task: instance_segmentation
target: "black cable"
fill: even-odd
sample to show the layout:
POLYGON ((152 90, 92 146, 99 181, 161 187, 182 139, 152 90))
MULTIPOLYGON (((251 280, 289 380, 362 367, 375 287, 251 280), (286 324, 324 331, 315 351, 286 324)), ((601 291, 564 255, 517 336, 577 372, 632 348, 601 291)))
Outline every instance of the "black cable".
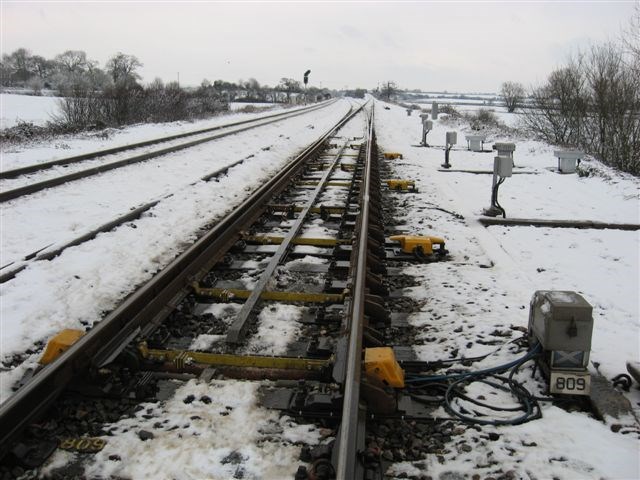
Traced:
POLYGON ((495 188, 494 201, 495 206, 501 211, 503 218, 506 218, 506 212, 504 208, 502 207, 498 201, 498 190, 500 185, 505 182, 505 177, 501 177, 499 181, 496 184, 494 188, 495 188))
POLYGON ((537 399, 521 384, 513 378, 521 366, 533 358, 526 356, 510 369, 508 377, 504 377, 496 374, 490 374, 477 377, 469 376, 458 379, 449 384, 444 399, 445 409, 452 415, 467 423, 487 425, 517 425, 542 417, 541 409, 537 399), (468 384, 474 381, 479 381, 501 390, 510 392, 521 405, 517 407, 500 407, 484 403, 460 393, 458 387, 462 384, 468 384), (493 411, 525 411, 521 416, 503 420, 485 420, 463 414, 453 408, 453 401, 456 397, 493 411), (502 384, 487 380, 487 376, 499 380, 502 384), (508 388, 503 385, 507 384, 508 388))

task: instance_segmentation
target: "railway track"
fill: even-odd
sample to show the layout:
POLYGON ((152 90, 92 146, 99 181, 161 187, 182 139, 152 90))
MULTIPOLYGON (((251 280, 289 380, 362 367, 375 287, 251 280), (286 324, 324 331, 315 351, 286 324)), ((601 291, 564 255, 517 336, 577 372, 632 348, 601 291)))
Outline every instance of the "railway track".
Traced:
MULTIPOLYGON (((132 295, 118 308, 64 352, 56 361, 42 368, 0 407, 1 452, 15 454, 16 440, 24 429, 47 410, 68 385, 80 376, 108 368, 116 359, 131 358, 131 341, 140 348, 142 338, 155 347, 167 345, 164 322, 195 298, 225 300, 247 298, 229 326, 223 344, 225 351, 239 359, 243 372, 247 362, 265 362, 265 360, 237 354, 255 329, 257 309, 275 293, 266 289, 281 273, 285 260, 296 256, 296 245, 304 244, 304 232, 326 222, 337 236, 309 240, 316 248, 325 250, 325 258, 332 250, 340 251, 345 259, 332 266, 312 269, 309 281, 313 282, 319 271, 327 272, 334 267, 344 279, 325 286, 315 293, 281 292, 284 301, 341 305, 350 315, 362 315, 364 302, 364 276, 356 273, 364 265, 358 258, 366 258, 366 243, 358 242, 351 260, 350 245, 360 228, 368 224, 359 214, 359 199, 367 203, 367 194, 360 193, 363 185, 367 192, 369 182, 362 180, 362 173, 368 171, 366 156, 372 154, 371 141, 336 138, 342 145, 330 144, 337 151, 329 154, 321 153, 332 140, 335 131, 360 112, 354 112, 310 147, 286 168, 282 175, 266 184, 144 287, 132 295), (230 256, 241 247, 241 255, 256 255, 264 260, 265 255, 270 258, 252 291, 224 288, 211 269, 215 267, 231 279, 239 271, 230 256), (282 219, 297 217, 291 226, 284 220, 288 231, 280 239, 271 235, 247 234, 274 219, 282 219), (302 204, 279 204, 281 198, 298 199, 302 204), (333 200, 346 196, 340 206, 330 205, 333 200), (295 193, 291 194, 291 178, 296 179, 295 193), (352 277, 355 283, 351 292, 347 279, 352 277)), ((287 370, 328 370, 330 359, 267 358, 266 363, 275 376, 285 374, 287 370)), ((350 377, 349 396, 357 400, 357 393, 351 389, 358 378, 347 372, 360 353, 348 354, 346 350, 338 353, 342 374, 350 377)), ((142 363, 158 364, 160 356, 169 364, 172 355, 145 346, 142 363)), ((356 333, 363 328, 345 319, 344 327, 356 333)), ((233 365, 217 365, 232 376, 233 365)), ((338 464, 350 469, 348 460, 339 459, 338 464)), ((348 413, 354 404, 351 400, 345 408, 348 413)), ((351 437, 350 427, 345 427, 346 436, 351 437)))
POLYGON ((273 114, 249 120, 245 120, 127 145, 56 160, 34 164, 19 168, 0 172, 0 180, 5 180, 0 194, 0 203, 23 197, 50 188, 119 168, 160 157, 258 127, 311 112, 331 104, 336 100, 295 110, 273 114), (145 152, 123 158, 112 158, 121 153, 129 153, 136 150, 141 150, 145 152), (146 152, 145 147, 157 145, 163 143, 170 144, 170 146, 146 152), (58 175, 60 169, 56 167, 74 171, 58 175), (185 142, 180 141, 190 137, 196 138, 185 142), (26 183, 18 180, 26 175, 26 183))
MULTIPOLYGON (((373 109, 352 112, 288 165, 279 176, 266 183, 172 263, 86 333, 80 332, 67 350, 32 376, 0 409, 0 472, 9 472, 14 465, 41 475, 40 464, 52 451, 71 450, 76 459, 46 472, 55 478, 103 476, 128 477, 127 470, 91 470, 91 458, 106 449, 102 462, 119 463, 127 446, 109 450, 129 430, 135 428, 138 442, 146 442, 178 430, 167 448, 185 439, 185 444, 172 452, 183 456, 187 436, 226 435, 213 420, 200 430, 194 426, 209 409, 219 409, 222 417, 232 416, 239 403, 230 400, 232 382, 254 385, 261 407, 281 414, 299 427, 308 423, 325 437, 302 447, 296 473, 287 462, 289 470, 255 474, 267 478, 326 479, 384 479, 388 465, 422 461, 429 455, 444 459, 457 435, 466 439, 455 443, 462 454, 472 451, 471 441, 495 441, 499 435, 461 426, 461 421, 483 425, 509 425, 527 421, 541 414, 539 402, 553 399, 532 397, 515 376, 525 363, 535 358, 535 350, 507 364, 474 372, 472 365, 492 354, 427 362, 416 360, 412 348, 419 333, 407 324, 407 316, 421 308, 412 300, 390 292, 414 284, 403 272, 409 263, 449 258, 443 255, 427 259, 422 251, 403 252, 388 238, 404 231, 393 219, 404 215, 402 195, 412 190, 383 180, 395 174, 376 147, 373 109), (461 384, 487 380, 505 396, 517 391, 520 405, 495 408, 502 413, 498 419, 489 418, 494 406, 468 398, 461 384), (170 415, 176 405, 195 405, 181 424, 170 415), (472 419, 459 401, 469 401, 484 411, 472 419), (353 123, 366 123, 354 136, 353 123)), ((228 446, 220 463, 232 467, 217 478, 251 477, 250 456, 237 446, 228 446)), ((503 345, 511 355, 520 355, 524 347, 519 339, 504 343, 511 334, 496 330, 495 339, 485 345, 503 345)), ((287 445, 273 429, 273 424, 259 426, 261 442, 287 445)), ((501 466, 488 459, 487 467, 499 472, 501 466)), ((203 446, 202 457, 217 455, 203 446)), ((429 470, 425 464, 414 478, 429 470)))

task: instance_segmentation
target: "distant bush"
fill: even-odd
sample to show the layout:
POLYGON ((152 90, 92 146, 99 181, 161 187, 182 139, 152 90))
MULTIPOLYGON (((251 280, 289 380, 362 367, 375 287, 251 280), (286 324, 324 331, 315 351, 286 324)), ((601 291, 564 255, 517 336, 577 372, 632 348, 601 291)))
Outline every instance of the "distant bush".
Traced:
POLYGON ((22 143, 43 138, 47 138, 55 134, 66 133, 66 130, 60 128, 54 125, 50 124, 43 126, 36 125, 30 122, 18 122, 17 124, 11 127, 0 130, 0 143, 7 144, 11 144, 22 143))
POLYGON ((497 116, 494 111, 480 108, 476 113, 463 115, 469 122, 473 130, 481 130, 488 127, 496 127, 500 126, 500 122, 497 116))
POLYGON ((144 122, 164 122, 198 118, 228 110, 228 103, 221 100, 219 95, 212 89, 199 89, 194 92, 188 92, 175 82, 165 85, 158 79, 145 88, 135 83, 120 83, 109 85, 101 91, 94 91, 87 83, 78 83, 71 86, 64 92, 65 96, 59 102, 59 111, 54 117, 54 121, 58 126, 77 130, 91 128, 100 128, 144 122))
MULTIPOLYGON (((449 104, 446 104, 439 106, 439 113, 446 114, 455 119, 463 117, 462 116, 462 115, 453 105, 449 104)), ((430 109, 429 112, 431 111, 430 109)))

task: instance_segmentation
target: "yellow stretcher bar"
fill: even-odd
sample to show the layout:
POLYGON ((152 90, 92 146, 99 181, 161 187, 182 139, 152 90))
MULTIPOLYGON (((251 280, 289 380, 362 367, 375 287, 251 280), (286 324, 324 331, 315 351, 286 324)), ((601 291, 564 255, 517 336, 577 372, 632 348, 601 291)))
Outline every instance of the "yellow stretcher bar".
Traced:
MULTIPOLYGON (((337 206, 326 206, 324 207, 311 207, 309 211, 312 213, 321 213, 322 210, 327 211, 332 214, 337 214, 344 213, 346 209, 345 207, 337 206)), ((289 205, 270 205, 269 208, 272 211, 287 211, 292 207, 289 205)), ((299 212, 303 210, 303 206, 293 206, 294 212, 299 212)))
MULTIPOLYGON (((261 294, 260 299, 267 300, 289 302, 324 303, 342 303, 346 297, 346 292, 338 294, 296 292, 270 291, 265 291, 261 294)), ((248 290, 236 289, 210 288, 203 288, 194 283, 192 286, 196 295, 228 301, 232 299, 246 299, 251 295, 252 291, 248 290)))
MULTIPOLYGON (((320 238, 300 237, 296 237, 291 241, 295 245, 317 246, 326 247, 351 244, 351 239, 320 238)), ((243 240, 253 243, 277 245, 281 244, 284 238, 280 236, 274 236, 250 235, 248 236, 243 236, 243 240)))
MULTIPOLYGON (((330 181, 325 183, 325 186, 348 187, 351 186, 351 182, 330 181)), ((319 182, 313 181, 301 181, 297 182, 298 185, 309 186, 316 186, 320 183, 319 182)), ((359 183, 357 181, 353 183, 359 183)))
POLYGON ((226 366, 250 368, 264 368, 294 370, 321 370, 331 365, 333 359, 313 359, 289 357, 277 357, 245 355, 220 354, 190 351, 149 349, 144 341, 138 348, 143 358, 151 360, 173 362, 182 366, 192 363, 196 363, 215 366, 226 366))

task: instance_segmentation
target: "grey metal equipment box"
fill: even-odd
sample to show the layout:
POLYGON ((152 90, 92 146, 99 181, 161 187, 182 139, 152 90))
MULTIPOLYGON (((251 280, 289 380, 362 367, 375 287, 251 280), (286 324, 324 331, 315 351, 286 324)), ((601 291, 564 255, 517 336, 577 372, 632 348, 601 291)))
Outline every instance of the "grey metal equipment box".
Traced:
POLYGON ((457 143, 457 132, 446 132, 446 144, 449 145, 453 145, 457 143))
POLYGON ((513 159, 513 153, 516 147, 514 143, 495 143, 492 148, 498 152, 498 156, 505 156, 513 159))
POLYGON ((582 370, 587 366, 590 354, 593 325, 592 306, 578 293, 570 291, 536 291, 532 297, 529 316, 529 336, 530 344, 536 343, 536 339, 540 342, 543 350, 551 353, 550 367, 566 370, 582 370))
POLYGON ((512 176, 512 170, 513 162, 510 157, 496 156, 494 159, 494 171, 499 176, 503 178, 512 176))
POLYGON ((576 170, 576 164, 578 160, 582 159, 585 154, 581 151, 574 150, 576 151, 554 151, 554 155, 558 158, 558 171, 561 173, 574 173, 576 170))
POLYGON ((465 137, 468 143, 469 150, 479 152, 483 151, 483 145, 482 145, 486 138, 486 135, 466 135, 465 137))

